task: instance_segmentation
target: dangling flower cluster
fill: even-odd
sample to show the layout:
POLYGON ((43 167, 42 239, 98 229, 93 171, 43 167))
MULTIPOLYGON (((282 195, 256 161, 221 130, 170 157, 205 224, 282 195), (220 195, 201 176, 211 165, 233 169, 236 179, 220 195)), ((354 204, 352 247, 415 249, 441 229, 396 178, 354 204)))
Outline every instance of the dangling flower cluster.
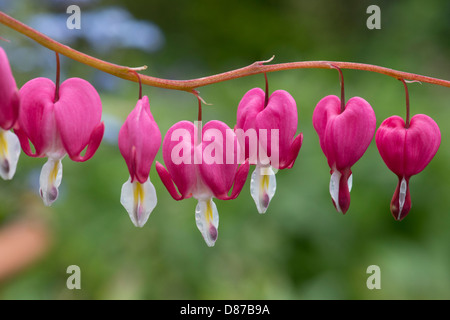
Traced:
MULTIPOLYGON (((319 101, 313 113, 313 125, 318 134, 321 147, 327 159, 331 175, 329 191, 334 205, 337 211, 345 214, 350 207, 350 193, 353 182, 351 167, 361 158, 370 144, 376 129, 376 120, 374 111, 368 102, 359 97, 353 97, 346 104, 344 98, 344 85, 342 71, 338 68, 341 84, 341 100, 336 96, 328 96, 319 101)), ((428 116, 421 114, 416 115, 409 120, 409 96, 405 80, 401 79, 405 87, 406 95, 407 118, 405 122, 400 116, 392 116, 382 122, 376 133, 376 144, 382 158, 390 170, 397 174, 399 181, 390 205, 391 212, 396 220, 401 220, 409 213, 411 206, 411 202, 409 190, 409 181, 411 176, 419 173, 425 168, 435 155, 440 145, 441 136, 438 125, 428 116)))
MULTIPOLYGON (((192 198, 196 198, 195 222, 207 245, 214 246, 218 237, 219 213, 213 199, 230 200, 238 197, 247 179, 250 165, 256 165, 251 175, 250 192, 259 213, 265 213, 276 192, 276 171, 293 168, 303 143, 303 133, 298 133, 298 113, 296 101, 287 91, 277 90, 270 95, 266 76, 266 90, 254 88, 245 93, 237 108, 236 126, 232 129, 222 121, 214 120, 202 125, 201 107, 202 103, 196 92, 199 104, 198 122, 181 121, 174 124, 166 133, 164 139, 150 110, 149 98, 142 95, 141 80, 136 72, 139 82, 139 99, 119 130, 118 146, 128 168, 129 178, 122 186, 120 201, 135 227, 143 227, 157 204, 156 190, 150 180, 150 170, 162 144, 163 165, 156 160, 155 168, 168 193, 177 201, 192 198)), ((90 83, 80 78, 70 78, 59 84, 60 65, 58 53, 56 83, 46 78, 36 78, 27 82, 18 91, 5 51, 0 47, 0 176, 7 181, 14 176, 21 148, 28 156, 49 158, 42 168, 40 179, 40 195, 45 205, 49 206, 57 199, 62 177, 62 160, 67 154, 72 161, 82 162, 91 158, 97 150, 103 137, 102 106, 100 96, 90 83)), ((329 187, 332 202, 338 212, 345 214, 350 208, 350 193, 353 183, 352 167, 364 155, 374 136, 379 153, 389 169, 397 175, 398 183, 391 202, 391 212, 396 220, 402 220, 411 210, 409 186, 410 178, 424 170, 439 149, 441 137, 438 125, 427 115, 418 114, 409 119, 409 96, 405 80, 401 79, 405 87, 407 106, 406 121, 396 115, 383 121, 377 131, 375 112, 367 101, 359 97, 354 97, 345 102, 343 74, 339 68, 332 66, 340 72, 341 97, 330 95, 320 100, 313 113, 312 122, 329 167, 331 176, 329 187)))

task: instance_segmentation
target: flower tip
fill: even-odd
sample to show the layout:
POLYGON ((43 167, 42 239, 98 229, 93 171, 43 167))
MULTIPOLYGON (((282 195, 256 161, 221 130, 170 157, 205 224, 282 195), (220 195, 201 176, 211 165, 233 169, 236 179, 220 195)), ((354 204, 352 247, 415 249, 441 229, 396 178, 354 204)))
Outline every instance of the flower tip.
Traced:
POLYGON ((330 180, 330 184, 329 189, 331 197, 333 204, 338 212, 344 214, 348 211, 350 204, 350 192, 352 188, 352 179, 353 181, 351 170, 348 168, 343 171, 343 173, 337 170, 333 171, 330 180))
POLYGON ((137 181, 132 181, 131 176, 122 186, 120 202, 127 211, 132 222, 135 227, 142 228, 146 223, 150 215, 157 204, 156 190, 148 177, 146 182, 142 184, 137 181))
POLYGON ((409 178, 402 177, 399 181, 390 204, 390 210, 395 220, 400 221, 406 217, 409 212, 411 208, 411 199, 409 189, 409 178))
POLYGON ((404 219, 408 214, 410 210, 410 208, 407 208, 403 207, 400 212, 399 208, 400 209, 396 204, 392 203, 391 202, 390 209, 390 210, 393 216, 396 221, 400 221, 404 219))
POLYGON ((267 193, 263 193, 265 194, 263 195, 261 203, 263 208, 264 208, 264 213, 268 207, 270 202, 270 198, 268 194, 267 193))
POLYGON ((9 161, 6 159, 4 159, 1 164, 0 167, 0 176, 5 180, 11 180, 12 178, 10 175, 10 168, 9 161))
POLYGON ((275 174, 272 167, 263 167, 257 166, 251 176, 250 188, 250 192, 252 197, 253 198, 257 208, 257 210, 260 214, 264 214, 267 210, 271 200, 275 194, 276 188, 276 181, 275 174))
POLYGON ((19 140, 17 136, 9 130, 5 131, 0 128, 0 176, 5 180, 10 180, 14 177, 21 149, 19 140))
POLYGON ((42 191, 44 190, 40 189, 40 195, 43 201, 44 205, 48 207, 50 206, 57 200, 59 193, 57 188, 53 186, 50 190, 46 191, 42 191))
POLYGON ((148 219, 150 214, 146 214, 146 212, 144 212, 144 208, 140 205, 139 204, 135 210, 134 215, 134 219, 131 219, 134 226, 138 228, 143 228, 146 223, 148 219))
POLYGON ((210 240, 211 239, 213 241, 212 246, 214 246, 215 242, 216 241, 218 236, 218 232, 217 228, 213 225, 211 225, 209 229, 210 240))

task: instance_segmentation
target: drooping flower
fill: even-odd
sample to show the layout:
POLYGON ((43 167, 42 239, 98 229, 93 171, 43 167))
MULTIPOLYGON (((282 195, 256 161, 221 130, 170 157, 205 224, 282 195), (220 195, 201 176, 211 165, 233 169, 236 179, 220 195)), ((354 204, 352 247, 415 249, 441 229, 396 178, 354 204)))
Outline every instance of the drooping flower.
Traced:
POLYGON ((409 181, 412 176, 417 174, 424 170, 436 153, 440 145, 441 140, 441 136, 439 128, 435 121, 427 115, 421 114, 417 114, 410 119, 409 128, 400 116, 392 116, 383 121, 378 130, 375 137, 377 147, 382 158, 390 170, 398 176, 398 183, 391 202, 390 209, 393 216, 396 220, 401 220, 409 213, 411 206, 411 201, 409 187, 409 181))
POLYGON ((303 141, 303 134, 301 133, 295 137, 297 131, 298 121, 297 107, 294 98, 287 92, 283 90, 277 90, 267 97, 265 92, 259 88, 253 88, 246 93, 239 103, 237 111, 237 122, 235 130, 242 148, 241 153, 252 164, 257 165, 251 177, 250 189, 259 213, 265 213, 276 190, 276 184, 275 171, 281 169, 292 168, 296 160, 303 141))
POLYGON ((236 135, 224 122, 214 120, 209 122, 202 128, 198 128, 199 123, 194 124, 188 121, 178 122, 169 129, 163 141, 163 158, 167 169, 160 163, 156 161, 156 169, 164 185, 175 200, 180 200, 192 197, 198 200, 195 212, 196 224, 208 246, 214 245, 218 235, 219 214, 213 198, 224 200, 236 199, 245 183, 249 168, 248 161, 239 166, 239 146, 236 135), (233 186, 231 195, 227 194, 233 186))
POLYGON ((0 175, 4 180, 8 180, 12 179, 15 173, 20 153, 20 145, 19 140, 15 134, 9 130, 15 125, 19 115, 20 102, 19 93, 16 83, 11 70, 8 58, 4 49, 0 46, 0 175))
POLYGON ((130 175, 128 181, 123 184, 121 194, 121 202, 127 211, 133 223, 137 227, 143 227, 157 203, 157 198, 155 189, 150 180, 149 174, 152 164, 161 144, 161 133, 151 113, 148 97, 144 95, 137 103, 135 107, 129 115, 120 130, 118 141, 120 151, 126 162, 130 175))
POLYGON ((50 206, 58 197, 58 190, 62 177, 62 165, 61 161, 67 153, 72 161, 82 162, 91 158, 99 147, 104 133, 104 125, 101 121, 102 107, 100 97, 94 87, 88 81, 78 78, 70 78, 64 81, 59 88, 59 95, 54 83, 50 79, 44 78, 36 78, 29 81, 20 89, 21 105, 21 110, 19 118, 19 126, 15 131, 20 141, 23 151, 30 157, 47 157, 48 161, 43 166, 40 177, 40 194, 45 205, 50 206), (34 147, 34 153, 30 145, 30 141, 34 147), (80 154, 85 150, 84 156, 80 154))
POLYGON ((350 204, 350 193, 352 186, 352 174, 351 167, 360 159, 367 149, 374 135, 376 128, 376 119, 374 111, 367 101, 359 97, 354 97, 348 100, 343 111, 340 97, 329 95, 320 100, 313 113, 313 125, 319 137, 320 145, 327 159, 328 164, 331 170, 331 176, 329 189, 333 203, 337 211, 345 214, 349 208, 350 204))

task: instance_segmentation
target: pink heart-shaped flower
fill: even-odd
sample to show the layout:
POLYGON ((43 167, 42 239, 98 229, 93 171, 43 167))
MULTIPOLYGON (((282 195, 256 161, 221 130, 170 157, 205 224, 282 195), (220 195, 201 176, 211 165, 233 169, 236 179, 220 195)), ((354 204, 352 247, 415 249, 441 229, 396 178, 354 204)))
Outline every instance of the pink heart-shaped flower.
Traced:
POLYGON ((391 212, 396 220, 402 220, 408 213, 411 206, 411 202, 409 192, 409 181, 410 177, 419 173, 428 165, 436 153, 440 145, 441 140, 441 136, 439 128, 435 121, 427 115, 422 114, 418 114, 412 117, 408 129, 404 120, 398 116, 393 116, 384 120, 377 131, 375 139, 377 147, 381 156, 388 168, 398 176, 399 181, 391 203, 391 212))
POLYGON ((348 210, 350 203, 351 173, 351 168, 362 156, 369 146, 375 132, 376 126, 376 119, 374 111, 367 101, 359 97, 353 97, 347 102, 343 111, 341 109, 341 100, 336 96, 330 95, 320 100, 313 113, 313 124, 316 131, 318 133, 320 145, 326 157, 331 170, 332 178, 330 182, 330 191, 334 205, 338 211, 344 213, 348 210))
POLYGON ((102 107, 100 97, 95 89, 88 81, 78 78, 69 78, 61 84, 59 91, 59 100, 55 101, 55 84, 48 78, 36 78, 29 81, 20 89, 21 101, 21 112, 19 118, 19 127, 15 130, 21 142, 22 148, 27 155, 35 157, 47 156, 60 158, 67 153, 73 161, 86 161, 92 157, 100 145, 104 130, 104 125, 101 121, 102 107), (30 149, 29 140, 35 146, 35 153, 30 149), (82 151, 86 148, 85 156, 81 156, 82 151))
POLYGON ((238 135, 246 134, 249 138, 238 136, 241 140, 242 150, 245 155, 245 159, 249 159, 252 164, 262 163, 270 165, 278 169, 292 168, 300 150, 303 139, 303 134, 295 135, 297 130, 298 122, 297 107, 294 99, 286 90, 277 90, 269 96, 265 107, 266 92, 259 88, 253 88, 247 92, 241 100, 238 107, 237 114, 237 123, 235 129, 238 135), (251 141, 252 132, 258 141, 251 141), (243 130, 239 134, 238 129, 243 130))

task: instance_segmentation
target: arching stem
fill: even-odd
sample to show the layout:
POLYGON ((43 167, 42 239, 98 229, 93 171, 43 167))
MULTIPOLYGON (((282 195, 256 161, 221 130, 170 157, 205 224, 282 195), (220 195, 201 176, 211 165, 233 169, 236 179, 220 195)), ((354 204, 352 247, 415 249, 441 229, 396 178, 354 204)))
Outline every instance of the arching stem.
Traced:
MULTIPOLYGON (((186 91, 192 93, 193 89, 217 83, 262 73, 298 69, 329 69, 331 64, 342 69, 346 69, 361 70, 383 74, 399 79, 414 80, 447 87, 450 87, 450 81, 442 79, 400 71, 384 67, 368 64, 351 62, 329 61, 304 61, 265 65, 265 63, 269 63, 272 59, 265 61, 259 61, 245 67, 218 74, 200 78, 188 80, 173 80, 158 78, 140 74, 140 78, 143 84, 166 89, 186 91)), ((32 39, 47 48, 79 62, 126 80, 138 82, 132 70, 137 68, 132 68, 118 65, 93 57, 62 44, 0 11, 0 23, 32 39)))

